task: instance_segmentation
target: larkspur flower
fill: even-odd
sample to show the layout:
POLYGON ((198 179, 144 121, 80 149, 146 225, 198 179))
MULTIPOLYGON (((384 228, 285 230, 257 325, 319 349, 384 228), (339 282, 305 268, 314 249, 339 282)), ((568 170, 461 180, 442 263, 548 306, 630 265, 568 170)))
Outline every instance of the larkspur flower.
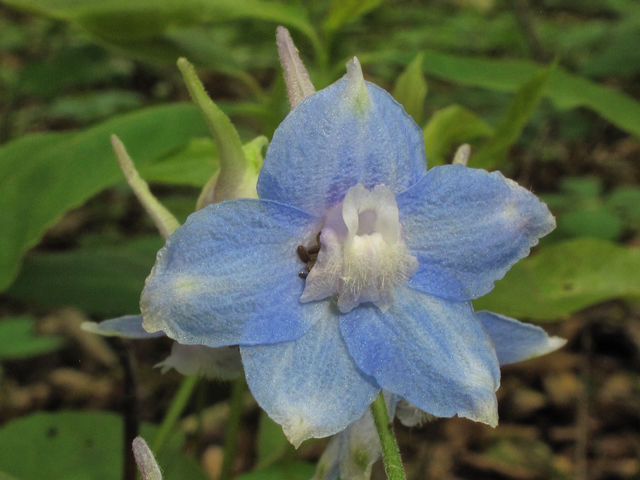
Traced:
POLYGON ((505 329, 487 333, 469 302, 491 290, 495 282, 543 236, 556 226, 546 206, 528 191, 501 175, 454 164, 426 170, 422 132, 397 102, 381 88, 364 81, 357 58, 347 64, 347 75, 332 85, 301 100, 275 132, 258 181, 258 199, 243 199, 211 205, 194 214, 166 242, 146 283, 140 303, 146 331, 162 331, 182 344, 216 347, 238 345, 250 390, 272 419, 281 424, 290 441, 297 446, 306 438, 333 435, 359 419, 382 389, 437 417, 459 416, 497 425, 496 390, 499 384, 499 364, 492 340, 501 336, 505 329), (319 248, 305 268, 301 260, 319 248))

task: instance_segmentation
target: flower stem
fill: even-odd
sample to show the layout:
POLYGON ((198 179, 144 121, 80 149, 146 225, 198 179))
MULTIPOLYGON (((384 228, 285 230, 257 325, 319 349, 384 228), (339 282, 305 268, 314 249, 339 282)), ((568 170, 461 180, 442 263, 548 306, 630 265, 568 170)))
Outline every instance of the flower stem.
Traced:
POLYGON ((164 419, 162 424, 155 437, 152 446, 152 450, 158 455, 177 422, 187 405, 197 384, 199 379, 199 375, 192 375, 184 378, 180 387, 164 419))
POLYGON ((389 480, 405 480, 405 475, 400 454, 395 436, 393 432, 393 426, 390 422, 386 405, 384 399, 382 390, 377 398, 371 405, 371 409, 377 431, 380 439, 383 461, 386 473, 389 480))
POLYGON ((233 472, 233 465, 235 458, 244 402, 244 398, 247 387, 244 376, 240 376, 233 384, 230 402, 230 410, 225 433, 225 441, 223 453, 223 460, 219 480, 230 480, 233 472))

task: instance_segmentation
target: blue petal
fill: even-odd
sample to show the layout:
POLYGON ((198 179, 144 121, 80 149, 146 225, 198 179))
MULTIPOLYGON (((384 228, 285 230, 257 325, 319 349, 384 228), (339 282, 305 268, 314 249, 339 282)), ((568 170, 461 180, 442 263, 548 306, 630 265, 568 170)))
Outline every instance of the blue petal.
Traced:
POLYGON ((134 339, 140 339, 155 338, 165 336, 164 332, 160 331, 152 333, 147 332, 142 326, 142 315, 129 315, 104 321, 99 323, 93 322, 85 322, 81 325, 82 329, 88 332, 104 336, 115 336, 134 339))
POLYGON ((486 311, 480 311, 475 314, 489 335, 496 351, 500 366, 521 361, 546 354, 556 350, 565 344, 566 340, 555 336, 551 337, 541 328, 537 326, 520 322, 514 319, 486 311))
POLYGON ((285 434, 296 447, 304 440, 313 437, 324 437, 342 430, 361 416, 377 395, 379 388, 372 379, 360 371, 349 354, 339 331, 337 311, 330 301, 315 302, 325 310, 324 318, 316 323, 310 331, 295 341, 270 345, 244 347, 240 349, 248 383, 254 398, 273 420, 282 425, 285 434))
POLYGON ((349 63, 347 75, 332 85, 304 99, 279 126, 268 149, 258 183, 259 198, 275 200, 301 209, 316 216, 322 216, 328 208, 341 201, 349 188, 359 183, 370 189, 379 184, 385 184, 395 193, 401 192, 417 182, 426 170, 423 135, 420 129, 404 110, 387 92, 363 80, 359 65, 349 63))
POLYGON ((156 264, 147 280, 141 299, 144 327, 149 331, 164 330, 167 335, 183 344, 199 344, 215 347, 230 345, 270 343, 293 340, 305 333, 323 313, 321 308, 314 304, 302 305, 299 301, 305 283, 298 275, 304 266, 296 254, 297 245, 311 243, 319 229, 315 219, 303 212, 277 203, 244 199, 212 205, 191 215, 183 226, 176 230, 158 254, 156 264))
POLYGON ((500 372, 495 352, 486 333, 476 318, 469 302, 450 302, 401 286, 396 291, 395 303, 385 315, 376 306, 364 304, 341 316, 340 327, 349 351, 362 371, 374 377, 381 387, 404 398, 419 408, 438 417, 449 417, 457 415, 492 425, 497 424, 497 405, 495 392, 499 385, 500 372))
POLYGON ((498 172, 489 173, 483 170, 471 169, 461 165, 448 165, 432 168, 416 186, 397 197, 404 237, 410 251, 419 261, 418 271, 410 280, 410 287, 430 294, 456 301, 474 299, 486 294, 493 288, 495 281, 503 277, 511 266, 529 253, 531 247, 537 244, 538 239, 555 228, 555 221, 545 204, 529 191, 506 179, 498 172))

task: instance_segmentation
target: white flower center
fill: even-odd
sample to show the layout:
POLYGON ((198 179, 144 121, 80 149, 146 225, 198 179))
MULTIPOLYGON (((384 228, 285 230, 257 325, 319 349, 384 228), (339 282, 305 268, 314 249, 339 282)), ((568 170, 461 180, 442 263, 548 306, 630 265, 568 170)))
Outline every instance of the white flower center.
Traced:
POLYGON ((348 190, 343 202, 331 208, 325 216, 320 240, 321 246, 316 262, 306 278, 306 286, 300 299, 303 303, 337 295, 337 306, 343 314, 364 302, 372 302, 384 313, 393 305, 394 289, 405 282, 416 272, 418 261, 410 255, 401 239, 401 230, 397 205, 393 192, 384 185, 379 185, 369 192, 361 183, 348 190))

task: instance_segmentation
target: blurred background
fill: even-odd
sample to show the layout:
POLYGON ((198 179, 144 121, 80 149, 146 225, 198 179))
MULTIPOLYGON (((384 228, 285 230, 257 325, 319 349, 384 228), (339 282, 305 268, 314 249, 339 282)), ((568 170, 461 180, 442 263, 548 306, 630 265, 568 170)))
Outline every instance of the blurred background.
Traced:
MULTIPOLYGON (((391 92, 424 131, 428 167, 449 163, 460 143, 472 145, 469 166, 500 171, 543 198, 557 218, 558 228, 474 306, 542 325, 548 332, 568 339, 568 345, 554 354, 504 368, 499 397, 501 425, 495 429, 461 419, 442 419, 411 429, 395 424, 409 479, 615 480, 640 478, 640 114, 640 3, 635 0, 8 0, 0 3, 0 412, 0 480, 123 478, 123 431, 131 427, 136 396, 143 437, 153 440, 184 379, 174 371, 163 374, 152 367, 169 355, 171 341, 106 339, 80 331, 81 322, 138 313, 139 293, 163 241, 124 181, 109 142, 109 134, 118 134, 153 191, 181 222, 194 210, 198 193, 217 169, 217 149, 197 108, 192 105, 175 62, 182 55, 194 63, 209 94, 235 124, 244 143, 264 134, 269 140, 289 109, 275 42, 276 26, 288 27, 318 90, 345 74, 344 62, 357 54, 367 79, 391 92)), ((231 385, 201 380, 159 458, 167 478, 219 479, 231 385)), ((327 440, 307 441, 296 452, 246 393, 231 476, 249 479, 310 479, 327 440)), ((373 479, 385 478, 381 464, 374 465, 373 479)))

